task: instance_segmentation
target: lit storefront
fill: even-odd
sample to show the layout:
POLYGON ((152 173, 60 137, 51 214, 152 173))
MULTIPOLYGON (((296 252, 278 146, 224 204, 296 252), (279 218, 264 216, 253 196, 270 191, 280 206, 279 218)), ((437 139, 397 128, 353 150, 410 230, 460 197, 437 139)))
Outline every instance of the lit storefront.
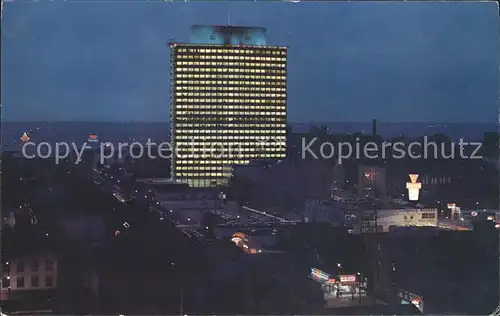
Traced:
POLYGON ((283 159, 286 155, 286 111, 287 89, 287 47, 265 45, 265 29, 259 28, 228 26, 198 26, 191 27, 191 43, 171 43, 171 130, 172 144, 176 151, 172 158, 172 173, 173 177, 194 187, 209 187, 227 183, 232 174, 232 165, 239 164, 244 165, 253 160, 283 159), (261 145, 263 141, 267 142, 265 147, 261 145))
POLYGON ((410 292, 404 290, 400 290, 399 293, 400 303, 403 304, 411 304, 415 305, 423 314, 424 303, 423 298, 420 296, 410 292))
POLYGON ((365 289, 366 289, 366 285, 364 281, 360 279, 358 275, 352 274, 347 275, 340 275, 338 279, 336 292, 338 292, 338 296, 349 295, 362 295, 366 294, 365 289))
POLYGON ((311 272, 311 278, 321 283, 324 293, 330 295, 335 295, 339 297, 350 295, 362 296, 366 294, 366 283, 363 279, 362 281, 359 276, 355 274, 344 275, 340 275, 335 278, 331 275, 320 270, 312 267, 311 272))

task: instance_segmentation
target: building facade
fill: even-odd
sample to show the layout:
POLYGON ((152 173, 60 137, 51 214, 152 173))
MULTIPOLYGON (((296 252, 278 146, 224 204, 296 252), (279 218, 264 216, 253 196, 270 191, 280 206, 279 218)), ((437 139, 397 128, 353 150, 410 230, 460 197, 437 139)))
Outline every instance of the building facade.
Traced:
POLYGON ((382 167, 359 165, 358 170, 358 194, 361 196, 372 197, 385 198, 387 197, 386 186, 386 169, 382 167))
POLYGON ((192 26, 191 44, 171 43, 171 111, 172 141, 174 152, 172 162, 172 176, 195 187, 206 187, 224 184, 231 175, 228 166, 235 164, 248 164, 252 160, 285 158, 287 81, 286 71, 287 63, 287 47, 269 46, 265 43, 265 29, 228 26, 192 26))
POLYGON ((57 258, 52 254, 41 254, 39 255, 33 255, 29 257, 24 257, 16 258, 10 261, 3 262, 3 269, 1 295, 1 300, 7 300, 16 299, 19 292, 33 290, 52 290, 56 288, 57 282, 57 258))
POLYGON ((402 209, 365 211, 361 216, 360 221, 360 232, 364 233, 377 232, 388 232, 397 227, 404 227, 408 226, 419 227, 435 227, 438 225, 437 210, 438 209, 431 208, 427 209, 402 209))

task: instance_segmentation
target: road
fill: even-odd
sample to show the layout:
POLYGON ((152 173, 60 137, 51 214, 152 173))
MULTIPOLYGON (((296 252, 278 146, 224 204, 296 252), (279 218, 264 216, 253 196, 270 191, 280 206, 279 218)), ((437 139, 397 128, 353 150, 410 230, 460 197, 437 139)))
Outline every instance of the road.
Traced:
POLYGON ((442 219, 438 219, 438 227, 440 228, 453 230, 462 231, 471 231, 473 230, 472 223, 471 223, 467 221, 458 221, 442 219))

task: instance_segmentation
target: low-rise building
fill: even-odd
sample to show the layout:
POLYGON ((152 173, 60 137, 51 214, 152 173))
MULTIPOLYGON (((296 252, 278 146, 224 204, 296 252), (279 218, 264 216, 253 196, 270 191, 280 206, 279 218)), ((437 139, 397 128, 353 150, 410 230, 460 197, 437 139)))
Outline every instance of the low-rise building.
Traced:
POLYGON ((304 203, 303 210, 303 218, 304 222, 321 223, 329 223, 335 226, 340 226, 344 224, 345 216, 348 211, 349 207, 346 203, 342 201, 328 200, 308 200, 304 203))
POLYGON ((437 209, 429 208, 422 209, 418 208, 408 208, 406 209, 376 210, 366 210, 361 213, 359 224, 359 230, 361 233, 374 232, 388 232, 393 228, 405 226, 412 226, 423 227, 427 226, 434 227, 438 226, 438 213, 437 209))

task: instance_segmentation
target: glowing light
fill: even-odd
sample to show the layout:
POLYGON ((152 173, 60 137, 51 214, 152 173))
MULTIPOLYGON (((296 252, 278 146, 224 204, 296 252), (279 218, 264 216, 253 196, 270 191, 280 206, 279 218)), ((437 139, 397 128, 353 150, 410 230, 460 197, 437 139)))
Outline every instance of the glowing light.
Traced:
POLYGON ((409 174, 410 181, 406 185, 408 192, 410 202, 411 201, 418 201, 419 199, 419 193, 422 186, 422 184, 417 182, 419 175, 417 174, 409 174))
POLYGON ((330 279, 330 275, 320 270, 315 268, 311 268, 311 276, 325 281, 330 279))
POLYGON ((25 132, 20 139, 21 139, 22 142, 27 142, 31 139, 30 138, 27 134, 26 132, 25 132))

